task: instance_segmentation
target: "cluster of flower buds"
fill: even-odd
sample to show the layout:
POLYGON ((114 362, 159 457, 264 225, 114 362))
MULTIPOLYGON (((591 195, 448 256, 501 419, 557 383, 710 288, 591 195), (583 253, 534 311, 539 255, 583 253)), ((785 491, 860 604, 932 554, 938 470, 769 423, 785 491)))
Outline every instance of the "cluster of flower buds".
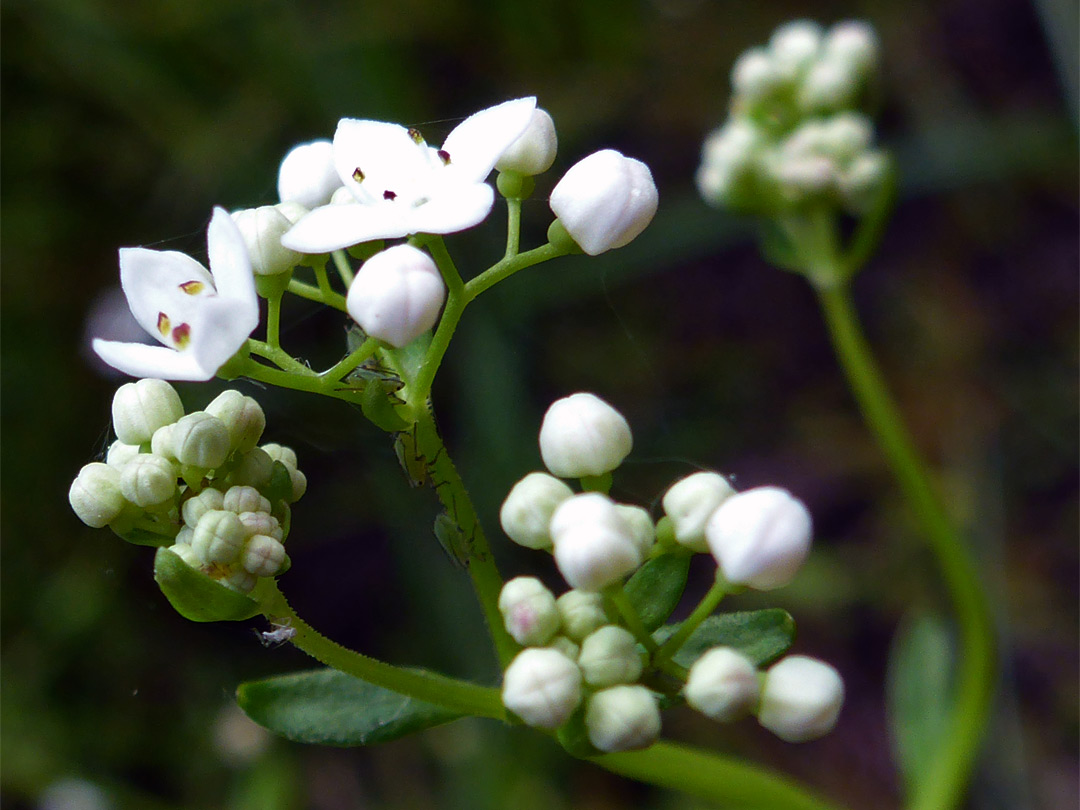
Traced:
MULTIPOLYGON (((652 665, 645 649, 612 608, 607 593, 647 562, 665 554, 710 553, 718 566, 718 578, 732 585, 767 591, 790 583, 809 552, 813 525, 806 507, 786 490, 768 485, 737 493, 726 478, 715 472, 697 472, 673 484, 662 497, 664 515, 656 522, 645 507, 618 503, 599 491, 575 492, 564 479, 580 479, 587 488, 604 482, 632 450, 632 434, 624 416, 594 394, 577 393, 553 403, 544 418, 538 443, 547 472, 530 472, 511 489, 500 510, 501 527, 511 540, 530 549, 551 550, 557 568, 572 589, 557 598, 539 580, 523 576, 507 582, 499 602, 508 633, 526 648, 505 671, 503 703, 527 724, 548 729, 560 727, 584 704, 584 726, 594 748, 609 752, 647 746, 658 737, 660 724, 657 696, 639 681, 652 665)), ((762 724, 790 742, 824 735, 835 723, 843 695, 842 680, 829 665, 796 656, 779 663, 763 674, 736 650, 715 647, 692 666, 683 695, 689 705, 720 721, 755 712, 762 724)))
POLYGON ((119 387, 112 401, 112 421, 117 440, 109 447, 105 461, 85 464, 69 489, 69 501, 78 518, 93 528, 109 527, 131 542, 166 547, 192 567, 242 594, 252 591, 259 577, 274 577, 286 569, 289 562, 283 545, 290 523, 290 505, 303 495, 308 485, 292 450, 277 444, 259 444, 267 420, 255 399, 227 389, 202 410, 185 415, 178 393, 165 381, 145 378, 119 387))
POLYGON ((865 211, 887 180, 889 168, 887 156, 872 146, 874 133, 871 121, 859 112, 877 72, 878 39, 869 24, 853 21, 838 23, 827 31, 811 21, 795 21, 777 28, 766 47, 755 47, 741 55, 732 69, 733 94, 729 119, 706 139, 696 181, 702 196, 708 201, 747 213, 763 214, 825 202, 857 215, 865 211))

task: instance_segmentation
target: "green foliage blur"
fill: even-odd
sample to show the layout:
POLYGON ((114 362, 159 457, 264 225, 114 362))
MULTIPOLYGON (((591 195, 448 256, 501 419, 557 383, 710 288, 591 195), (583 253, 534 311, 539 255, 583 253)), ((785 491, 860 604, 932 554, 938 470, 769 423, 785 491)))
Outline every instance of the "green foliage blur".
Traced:
MULTIPOLYGON (((1077 806, 1077 273, 1076 6, 1066 0, 927 0, 750 4, 704 0, 398 0, 394 3, 266 0, 7 0, 2 15, 2 553, 0 801, 5 808, 281 808, 691 808, 699 805, 572 761, 538 735, 468 720, 366 751, 305 748, 269 738, 238 715, 230 697, 239 681, 310 666, 295 649, 259 645, 259 622, 194 626, 171 611, 151 579, 152 553, 83 526, 67 508, 66 491, 78 468, 108 447, 110 393, 121 380, 92 359, 87 341, 116 304, 117 247, 139 245, 205 254, 205 228, 213 204, 233 209, 274 201, 277 162, 295 142, 331 136, 340 116, 409 122, 435 142, 462 116, 505 99, 534 93, 557 122, 561 156, 523 212, 524 246, 543 240, 548 189, 579 156, 610 146, 649 163, 660 187, 661 212, 639 241, 594 261, 576 257, 523 272, 471 307, 435 393, 441 424, 486 522, 504 574, 553 571, 497 534, 496 508, 513 481, 540 464, 534 435, 547 402, 576 390, 593 390, 623 410, 635 431, 635 451, 616 482, 616 496, 653 504, 671 481, 701 465, 734 474, 739 486, 779 483, 807 500, 818 524, 816 553, 794 585, 776 593, 732 599, 731 609, 781 605, 799 622, 796 651, 826 657, 843 671, 850 694, 837 732, 817 743, 789 747, 749 722, 720 727, 688 712, 665 716, 666 735, 741 754, 793 774, 852 808, 895 808, 902 788, 890 752, 884 698, 889 642, 897 628, 947 609, 928 556, 842 382, 807 284, 762 262, 747 224, 701 204, 691 183, 703 137, 724 118, 732 60, 786 19, 865 17, 880 30, 884 59, 880 139, 898 155, 902 197, 881 249, 855 286, 862 317, 909 423, 977 552, 1002 632, 1003 675, 997 713, 969 806, 988 809, 1077 806)), ((344 405, 241 384, 267 408, 268 439, 296 447, 311 487, 296 509, 284 590, 311 624, 365 653, 495 683, 498 677, 466 579, 431 538, 436 499, 406 486, 386 438, 344 405)), ((320 365, 338 359, 345 343, 344 320, 292 301, 283 320, 284 345, 320 365)), ((485 225, 448 243, 467 275, 502 255, 504 214, 498 208, 485 225)), ((223 385, 181 386, 189 410, 205 405, 223 385)))

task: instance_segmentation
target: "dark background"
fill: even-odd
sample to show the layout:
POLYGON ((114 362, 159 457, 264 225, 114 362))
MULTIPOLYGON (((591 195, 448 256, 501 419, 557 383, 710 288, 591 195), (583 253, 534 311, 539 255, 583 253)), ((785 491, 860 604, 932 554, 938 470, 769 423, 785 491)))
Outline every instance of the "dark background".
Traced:
MULTIPOLYGON (((535 94, 559 127, 560 158, 524 211, 525 245, 539 243, 550 216, 543 198, 562 171, 587 152, 610 146, 649 163, 660 187, 661 213, 639 241, 594 261, 572 258, 529 270, 484 296, 469 312, 436 388, 440 419, 508 575, 535 571, 555 585, 551 565, 508 544, 497 531, 496 507, 515 479, 540 465, 534 437, 547 402, 576 390, 593 390, 621 408, 635 429, 635 451, 617 479, 616 496, 651 504, 675 478, 702 464, 736 475, 741 486, 780 483, 808 501, 818 524, 816 554, 794 585, 770 595, 732 599, 731 607, 786 606, 800 624, 796 650, 826 658, 842 669, 850 694, 837 731, 820 742, 788 747, 749 721, 722 728, 686 711, 665 716, 667 735, 747 756, 793 774, 854 809, 897 807, 900 785, 889 747, 883 692, 890 639, 901 622, 946 606, 933 565, 840 377, 808 285, 760 260, 746 225, 701 204, 691 184, 703 136, 724 118, 731 61, 790 17, 868 18, 883 37, 884 72, 880 138, 899 158, 902 196, 881 248, 854 289, 867 331, 916 438, 975 548, 1001 632, 1004 676, 971 808, 1075 808, 1077 800, 1077 8, 1067 0, 795 2, 412 0, 385 2, 7 0, 2 15, 3 582, 0 800, 10 809, 34 807, 61 780, 90 779, 113 808, 695 808, 686 797, 634 785, 567 758, 536 734, 468 721, 367 751, 302 748, 247 730, 228 709, 238 681, 309 666, 296 650, 261 648, 249 623, 195 626, 174 614, 151 582, 151 553, 81 525, 65 504, 70 479, 107 446, 112 377, 87 356, 87 314, 117 283, 116 248, 133 244, 184 250, 204 259, 209 210, 274 202, 277 163, 294 142, 330 136, 339 116, 417 123, 437 143, 459 117, 511 97, 535 94)), ((295 446, 311 485, 296 511, 284 589, 306 618, 340 641, 385 658, 495 680, 466 578, 431 540, 432 493, 407 490, 385 438, 343 405, 242 385, 266 406, 269 439, 295 446)), ((285 311, 284 345, 321 366, 340 356, 344 321, 297 303, 285 311)), ((502 253, 500 210, 481 227, 449 242, 465 274, 481 270, 502 253)), ((180 387, 189 409, 205 406, 221 384, 180 387)))

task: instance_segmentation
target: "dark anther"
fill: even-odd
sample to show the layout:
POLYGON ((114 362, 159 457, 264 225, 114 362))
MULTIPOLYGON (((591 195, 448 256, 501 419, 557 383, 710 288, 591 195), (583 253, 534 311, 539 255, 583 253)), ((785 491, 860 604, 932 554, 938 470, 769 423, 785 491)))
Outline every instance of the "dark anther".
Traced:
POLYGON ((359 167, 357 167, 352 174, 352 179, 357 182, 361 182, 365 179, 365 175, 359 167))
POLYGON ((415 143, 420 144, 424 143, 424 139, 418 129, 414 128, 409 128, 408 133, 411 138, 415 143))
POLYGON ((383 199, 385 200, 392 201, 396 199, 397 195, 396 193, 390 190, 385 190, 383 193, 383 199))
POLYGON ((448 152, 444 150, 438 150, 437 153, 438 156, 441 160, 444 165, 448 165, 451 161, 450 156, 448 152))

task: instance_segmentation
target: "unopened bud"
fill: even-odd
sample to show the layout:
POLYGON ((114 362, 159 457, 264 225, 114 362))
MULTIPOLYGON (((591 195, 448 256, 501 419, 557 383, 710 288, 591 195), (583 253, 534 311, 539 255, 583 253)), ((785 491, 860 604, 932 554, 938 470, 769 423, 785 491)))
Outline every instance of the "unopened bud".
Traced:
POLYGON ((731 74, 732 87, 736 94, 747 102, 753 104, 773 94, 783 84, 783 79, 767 50, 763 48, 753 48, 741 54, 734 63, 731 74))
POLYGON ((572 589, 558 597, 556 604, 559 613, 562 631, 565 635, 576 642, 580 642, 591 633, 609 622, 603 607, 603 597, 598 593, 572 589))
POLYGON ((656 541, 655 525, 649 512, 644 508, 639 506, 626 504, 616 504, 616 509, 625 524, 642 560, 647 559, 656 541))
POLYGON ((284 539, 283 530, 278 520, 267 512, 240 512, 239 518, 249 537, 257 535, 264 535, 272 538, 282 543, 284 539))
POLYGON ((559 629, 559 616, 554 595, 535 577, 516 577, 505 584, 500 593, 498 604, 507 632, 520 644, 527 646, 540 646, 546 644, 559 629))
POLYGON ((243 551, 240 561, 244 570, 255 576, 268 577, 274 576, 280 572, 286 557, 285 547, 277 540, 265 535, 258 534, 251 537, 243 551))
POLYGON ((298 468, 298 459, 295 451, 288 447, 275 443, 268 443, 261 446, 261 449, 267 453, 272 461, 279 461, 287 467, 294 470, 298 468))
POLYGON ((140 453, 140 446, 127 444, 117 440, 110 445, 106 455, 106 463, 111 466, 119 470, 130 460, 140 453))
POLYGON ((227 565, 234 563, 238 560, 248 536, 244 527, 236 513, 222 510, 213 510, 204 514, 195 528, 191 543, 191 547, 198 557, 208 563, 227 565))
POLYGON ((185 416, 175 423, 170 433, 173 454, 178 461, 184 465, 210 470, 220 467, 226 461, 231 449, 229 432, 224 423, 213 415, 200 411, 185 416))
POLYGON ((826 57, 815 62, 807 72, 799 88, 798 99, 800 107, 807 112, 818 112, 838 110, 854 102, 860 86, 858 73, 852 64, 836 58, 826 57))
POLYGON ((555 560, 561 574, 573 588, 589 591, 598 591, 617 582, 641 565, 641 556, 628 528, 612 501, 600 493, 583 493, 575 496, 562 503, 553 516, 551 526, 555 560))
POLYGON ((760 723, 787 742, 803 742, 823 736, 834 728, 844 699, 844 685, 841 677, 834 667, 810 657, 796 655, 784 658, 767 671, 762 692, 758 718, 760 723))
POLYGON ((726 478, 717 473, 704 471, 685 477, 668 489, 662 500, 664 511, 671 520, 677 542, 696 552, 708 552, 708 546, 705 540, 705 526, 709 518, 722 502, 736 492, 726 478))
POLYGON ((139 445, 149 442, 154 432, 162 426, 174 423, 183 416, 183 407, 178 394, 169 383, 158 379, 143 379, 125 384, 116 390, 112 403, 112 415, 114 431, 119 439, 126 444, 139 445))
POLYGON ((547 729, 554 729, 562 726, 581 702, 581 674, 576 664, 560 652, 549 648, 527 648, 517 655, 505 672, 502 689, 502 699, 505 706, 530 726, 547 729))
POLYGON ((528 548, 539 549, 550 548, 552 544, 549 528, 552 515, 558 506, 573 495, 573 491, 562 481, 546 473, 535 472, 527 475, 511 489, 500 510, 500 522, 504 532, 513 542, 528 548))
POLYGON ((248 486, 234 486, 225 492, 222 509, 237 513, 250 512, 262 512, 269 513, 272 507, 268 499, 262 496, 256 488, 248 486))
POLYGON ((364 263, 350 286, 346 302, 349 313, 367 334, 399 348, 408 344, 436 324, 446 293, 445 285, 435 263, 427 253, 410 245, 399 245, 380 252, 364 263))
POLYGON ((272 276, 291 271, 302 258, 302 254, 285 247, 281 243, 281 237, 293 226, 288 218, 274 206, 262 206, 233 212, 231 216, 245 243, 251 262, 253 272, 257 275, 272 276))
POLYGON ((242 394, 238 391, 230 389, 221 393, 206 407, 205 411, 221 420, 229 431, 232 450, 245 453, 255 448, 265 428, 266 422, 265 414, 257 401, 253 398, 242 394))
POLYGON ((607 402, 590 393, 576 393, 553 403, 545 414, 539 434, 540 451, 545 465, 556 476, 570 478, 602 475, 615 469, 632 450, 632 435, 626 419, 607 402))
POLYGON ((125 507, 126 502, 120 488, 120 472, 106 463, 94 462, 83 467, 69 489, 69 502, 76 515, 87 525, 94 528, 102 528, 115 519, 125 507))
POLYGON ((807 20, 796 20, 780 26, 772 35, 769 43, 770 53, 779 72, 782 76, 794 78, 807 69, 820 52, 822 39, 822 30, 818 24, 807 20))
POLYGON ((141 454, 132 458, 123 468, 120 475, 120 489, 126 499, 140 508, 146 508, 156 506, 170 500, 177 492, 177 473, 171 462, 165 458, 152 454, 141 454))
POLYGON ((181 511, 182 517, 186 525, 193 529, 197 527, 203 515, 210 511, 224 509, 224 494, 218 490, 213 488, 206 488, 197 495, 190 498, 184 502, 181 511))
POLYGON ((585 724, 590 742, 599 750, 608 753, 646 748, 656 741, 661 729, 660 713, 653 695, 646 687, 638 685, 619 685, 598 691, 589 699, 585 713, 585 724))
POLYGON ((279 199, 283 202, 295 201, 310 209, 327 204, 335 190, 343 186, 335 167, 332 143, 325 139, 295 146, 284 158, 279 168, 278 183, 279 199))
POLYGON ((873 70, 877 60, 879 45, 877 36, 872 26, 862 21, 845 21, 832 26, 825 37, 824 44, 824 52, 828 58, 833 58, 848 62, 865 74, 873 70))
POLYGON ((505 150, 494 167, 501 172, 511 171, 526 176, 533 176, 547 171, 554 162, 557 148, 557 136, 552 118, 546 111, 537 108, 533 110, 532 116, 525 130, 519 138, 505 150))
POLYGON ((721 722, 730 722, 748 713, 756 706, 759 694, 759 681, 757 669, 751 661, 734 649, 726 647, 716 647, 706 652, 691 666, 683 693, 689 705, 714 720, 721 722))
POLYGON ((596 630, 583 640, 578 659, 578 665, 586 682, 594 686, 602 687, 635 682, 640 676, 643 670, 643 664, 634 635, 624 628, 614 625, 606 625, 596 630))

